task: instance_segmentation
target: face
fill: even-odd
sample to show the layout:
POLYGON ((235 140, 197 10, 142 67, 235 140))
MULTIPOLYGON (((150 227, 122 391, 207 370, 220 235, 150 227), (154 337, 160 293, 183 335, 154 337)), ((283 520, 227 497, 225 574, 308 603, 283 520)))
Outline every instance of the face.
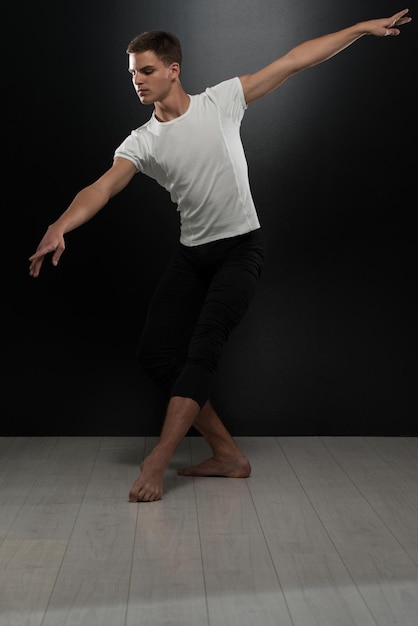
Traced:
POLYGON ((172 86, 178 76, 179 67, 177 63, 172 63, 168 68, 151 50, 139 53, 129 53, 129 69, 134 87, 142 104, 150 104, 159 101, 163 101, 169 94, 172 86))

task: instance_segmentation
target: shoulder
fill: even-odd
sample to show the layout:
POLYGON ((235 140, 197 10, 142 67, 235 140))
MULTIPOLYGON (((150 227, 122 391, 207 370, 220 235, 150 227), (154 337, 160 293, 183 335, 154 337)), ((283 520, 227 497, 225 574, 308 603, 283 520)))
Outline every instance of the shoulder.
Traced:
POLYGON ((241 82, 238 76, 231 78, 223 81, 211 87, 207 88, 204 94, 208 98, 227 114, 234 118, 241 119, 247 107, 241 82))
POLYGON ((232 95, 242 93, 242 87, 241 82, 238 76, 230 78, 218 83, 215 85, 207 88, 204 93, 210 96, 218 94, 224 94, 224 93, 232 95))
POLYGON ((131 161, 135 166, 137 170, 141 170, 144 164, 148 159, 153 144, 152 117, 147 122, 133 130, 131 132, 119 145, 114 152, 114 158, 120 157, 131 161))

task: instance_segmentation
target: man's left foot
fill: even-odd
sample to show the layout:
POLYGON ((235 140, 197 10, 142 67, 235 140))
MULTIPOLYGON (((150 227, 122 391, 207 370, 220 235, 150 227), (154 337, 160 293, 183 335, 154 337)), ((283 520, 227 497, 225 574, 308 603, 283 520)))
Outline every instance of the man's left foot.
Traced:
POLYGON ((191 467, 178 469, 177 474, 183 476, 206 477, 246 478, 250 476, 251 472, 251 465, 245 457, 240 457, 236 459, 226 460, 217 459, 213 457, 206 460, 197 465, 191 467))

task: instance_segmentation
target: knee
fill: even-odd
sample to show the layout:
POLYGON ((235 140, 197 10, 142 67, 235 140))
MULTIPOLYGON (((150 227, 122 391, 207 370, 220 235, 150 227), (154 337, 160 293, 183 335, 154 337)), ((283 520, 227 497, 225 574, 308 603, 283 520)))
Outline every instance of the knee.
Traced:
POLYGON ((137 348, 136 355, 136 359, 142 368, 151 378, 155 378, 157 373, 160 369, 164 367, 164 360, 161 356, 159 357, 154 351, 147 347, 145 343, 141 342, 137 348))
POLYGON ((168 396, 170 390, 180 371, 179 365, 175 359, 170 354, 163 350, 159 351, 149 348, 145 343, 141 342, 138 347, 136 353, 136 359, 145 373, 160 389, 164 394, 168 396))

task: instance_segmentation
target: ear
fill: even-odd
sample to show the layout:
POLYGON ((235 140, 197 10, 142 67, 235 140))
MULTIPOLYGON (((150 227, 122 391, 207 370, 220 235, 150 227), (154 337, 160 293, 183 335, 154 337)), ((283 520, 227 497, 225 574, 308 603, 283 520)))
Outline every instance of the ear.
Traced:
POLYGON ((178 62, 173 62, 170 66, 169 68, 170 74, 172 78, 178 78, 180 74, 180 66, 178 62))

